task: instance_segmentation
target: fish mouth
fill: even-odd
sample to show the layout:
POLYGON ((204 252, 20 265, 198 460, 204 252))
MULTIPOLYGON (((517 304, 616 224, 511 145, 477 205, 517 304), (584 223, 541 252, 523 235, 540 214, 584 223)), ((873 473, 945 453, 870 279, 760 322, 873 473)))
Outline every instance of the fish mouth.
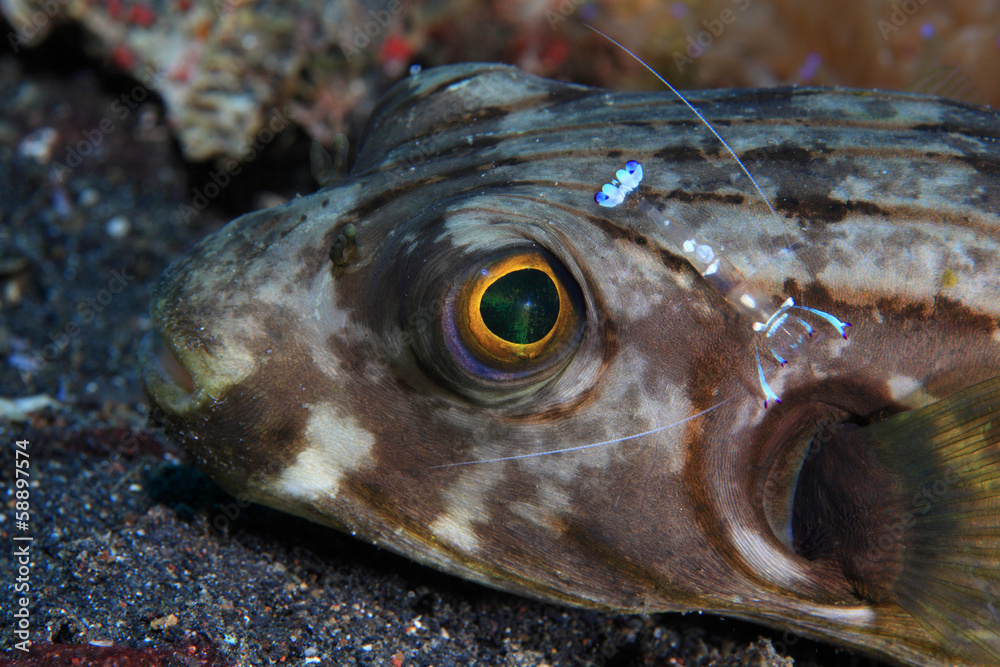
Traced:
POLYGON ((195 405, 196 388, 198 384, 193 373, 180 359, 179 355, 162 335, 155 329, 143 336, 138 354, 143 385, 149 399, 157 407, 171 413, 181 413, 191 410, 195 405))

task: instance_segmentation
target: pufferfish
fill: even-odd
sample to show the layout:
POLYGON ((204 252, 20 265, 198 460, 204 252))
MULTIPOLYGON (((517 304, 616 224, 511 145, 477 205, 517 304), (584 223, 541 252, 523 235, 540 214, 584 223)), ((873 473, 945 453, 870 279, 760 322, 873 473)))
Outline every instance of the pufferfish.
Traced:
POLYGON ((344 531, 449 573, 541 600, 619 612, 702 611, 741 617, 917 666, 1000 664, 1000 116, 991 109, 926 96, 846 89, 786 88, 697 92, 689 98, 758 180, 760 193, 702 124, 671 93, 618 93, 537 78, 503 65, 465 64, 423 71, 401 82, 380 101, 351 175, 306 197, 237 218, 167 270, 152 299, 154 328, 140 362, 155 418, 228 492, 344 531), (708 240, 768 298, 784 298, 852 324, 849 338, 816 331, 800 358, 766 367, 767 383, 783 402, 764 407, 758 364, 760 340, 729 299, 680 253, 664 225, 633 202, 610 208, 597 205, 594 194, 626 160, 641 163, 645 177, 629 196, 708 240))

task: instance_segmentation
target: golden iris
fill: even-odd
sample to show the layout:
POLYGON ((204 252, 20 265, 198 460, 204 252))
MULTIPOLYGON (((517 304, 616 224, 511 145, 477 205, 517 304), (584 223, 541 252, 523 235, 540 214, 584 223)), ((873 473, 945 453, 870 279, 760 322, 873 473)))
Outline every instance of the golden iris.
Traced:
POLYGON ((464 307, 460 309, 466 341, 477 355, 487 360, 509 362, 542 358, 563 348, 579 331, 581 301, 576 287, 567 271, 545 253, 533 250, 514 254, 495 261, 479 271, 468 284, 463 295, 464 307))

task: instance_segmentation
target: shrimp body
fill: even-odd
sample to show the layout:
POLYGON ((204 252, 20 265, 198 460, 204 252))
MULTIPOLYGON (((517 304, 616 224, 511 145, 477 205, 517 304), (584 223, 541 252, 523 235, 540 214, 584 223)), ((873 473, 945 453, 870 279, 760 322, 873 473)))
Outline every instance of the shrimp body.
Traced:
MULTIPOLYGON (((795 304, 793 297, 788 297, 779 307, 758 288, 745 278, 737 268, 709 242, 697 236, 691 228, 680 220, 668 218, 641 194, 636 194, 636 207, 653 223, 664 228, 674 246, 708 282, 722 294, 748 320, 759 339, 755 353, 759 384, 765 398, 764 405, 781 402, 780 398, 767 381, 760 355, 761 343, 781 367, 801 355, 806 344, 816 334, 816 328, 806 320, 804 316, 812 316, 831 326, 846 340, 846 328, 851 324, 824 311, 795 304)), ((623 168, 617 171, 614 179, 595 194, 595 201, 602 206, 612 208, 622 204, 630 194, 638 190, 643 178, 643 168, 639 162, 630 159, 623 168)))

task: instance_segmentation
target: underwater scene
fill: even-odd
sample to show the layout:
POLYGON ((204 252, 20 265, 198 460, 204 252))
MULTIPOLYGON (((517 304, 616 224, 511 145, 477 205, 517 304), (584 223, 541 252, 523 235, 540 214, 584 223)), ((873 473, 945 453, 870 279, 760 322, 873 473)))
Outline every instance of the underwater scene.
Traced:
POLYGON ((505 3, 462 0, 0 0, 0 450, 3 617, 0 665, 314 665, 471 666, 1000 665, 1000 112, 1000 1, 856 0, 842 4, 754 0, 517 0, 505 3))

